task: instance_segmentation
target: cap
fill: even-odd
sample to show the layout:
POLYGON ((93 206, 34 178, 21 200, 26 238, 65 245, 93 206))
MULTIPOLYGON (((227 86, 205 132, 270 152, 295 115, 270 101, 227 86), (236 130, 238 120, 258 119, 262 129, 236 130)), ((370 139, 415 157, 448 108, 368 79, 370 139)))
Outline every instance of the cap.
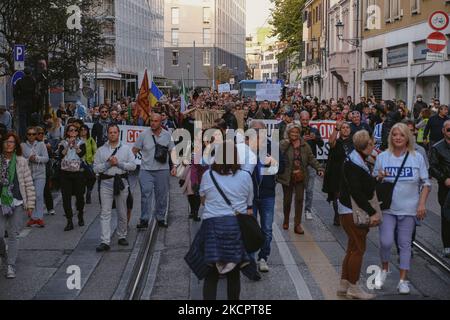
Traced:
POLYGON ((289 117, 293 118, 295 113, 293 112, 295 111, 290 110, 292 111, 288 111, 284 113, 284 115, 289 117))

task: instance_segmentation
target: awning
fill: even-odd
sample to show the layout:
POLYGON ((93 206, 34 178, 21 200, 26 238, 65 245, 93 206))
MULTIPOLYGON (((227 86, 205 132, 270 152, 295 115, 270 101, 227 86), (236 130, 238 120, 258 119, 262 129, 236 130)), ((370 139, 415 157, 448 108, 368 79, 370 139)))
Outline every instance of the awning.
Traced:
POLYGON ((97 80, 123 80, 121 74, 115 73, 98 73, 97 76, 97 80))

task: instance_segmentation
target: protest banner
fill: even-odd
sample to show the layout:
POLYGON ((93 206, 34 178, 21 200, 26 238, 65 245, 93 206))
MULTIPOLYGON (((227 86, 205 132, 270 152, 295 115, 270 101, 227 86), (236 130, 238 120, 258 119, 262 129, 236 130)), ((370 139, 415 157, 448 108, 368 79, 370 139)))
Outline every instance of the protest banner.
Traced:
POLYGON ((228 83, 224 83, 226 84, 220 84, 218 88, 218 92, 219 94, 222 93, 229 93, 231 90, 230 84, 228 83))
POLYGON ((272 84, 266 83, 268 84, 257 84, 256 89, 256 101, 275 101, 279 103, 282 92, 282 88, 280 84, 272 84))
MULTIPOLYGON (((214 120, 222 118, 225 112, 222 110, 196 110, 195 113, 195 117, 196 121, 201 121, 202 125, 202 129, 208 129, 212 128, 215 124, 214 120)), ((237 110, 234 114, 237 120, 238 124, 238 128, 243 129, 244 129, 244 122, 245 114, 243 110, 237 110)))

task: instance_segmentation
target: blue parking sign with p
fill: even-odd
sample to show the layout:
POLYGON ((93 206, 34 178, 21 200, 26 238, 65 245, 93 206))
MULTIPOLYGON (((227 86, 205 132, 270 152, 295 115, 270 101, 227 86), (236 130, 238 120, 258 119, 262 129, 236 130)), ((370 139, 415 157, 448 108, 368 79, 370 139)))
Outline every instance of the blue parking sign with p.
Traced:
POLYGON ((25 46, 23 45, 15 45, 14 48, 14 61, 17 62, 24 62, 25 58, 25 46))

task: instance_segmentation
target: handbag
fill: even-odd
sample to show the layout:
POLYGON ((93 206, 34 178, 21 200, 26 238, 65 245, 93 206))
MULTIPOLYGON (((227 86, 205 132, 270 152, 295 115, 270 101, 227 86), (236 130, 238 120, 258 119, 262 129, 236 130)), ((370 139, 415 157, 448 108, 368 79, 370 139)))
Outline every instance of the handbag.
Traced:
POLYGON ((395 180, 394 183, 384 181, 386 182, 377 183, 376 187, 376 191, 378 198, 381 202, 381 208, 382 210, 386 210, 390 209, 392 201, 393 192, 396 185, 398 181, 402 171, 405 165, 409 155, 409 151, 405 157, 401 166, 398 172, 395 180))
POLYGON ((163 146, 157 143, 154 135, 152 135, 153 141, 154 139, 155 148, 155 152, 154 159, 159 162, 165 164, 167 161, 167 159, 169 148, 165 146, 163 146))
POLYGON ((298 170, 294 170, 292 174, 292 178, 295 184, 296 183, 300 183, 304 182, 305 178, 305 176, 303 172, 303 170, 299 169, 298 170))
POLYGON ((65 156, 61 161, 61 170, 69 172, 79 172, 81 168, 81 160, 77 154, 75 149, 73 148, 69 148, 66 155, 65 156))
MULTIPOLYGON (((349 196, 351 201, 352 212, 354 224, 358 227, 365 228, 370 227, 370 217, 368 213, 359 207, 359 206, 349 192, 349 196)), ((373 197, 368 201, 370 205, 374 208, 376 212, 375 215, 378 215, 381 223, 383 218, 379 199, 375 190, 373 197)), ((344 172, 343 175, 344 180, 347 185, 348 190, 350 190, 348 181, 344 172)))
MULTIPOLYGON (((350 196, 352 208, 352 211, 354 223, 357 227, 361 227, 365 228, 369 227, 373 227, 374 226, 370 226, 370 217, 368 213, 359 207, 354 199, 350 196)), ((376 214, 380 219, 380 224, 382 221, 383 216, 382 214, 379 200, 378 199, 376 192, 374 192, 373 198, 369 200, 370 205, 376 210, 375 216, 376 214)))
POLYGON ((259 250, 263 246, 265 241, 265 237, 256 219, 253 215, 250 215, 236 211, 233 207, 230 201, 219 186, 211 170, 210 171, 210 175, 213 182, 216 188, 219 192, 227 204, 233 209, 238 220, 245 249, 249 252, 255 252, 259 250))

